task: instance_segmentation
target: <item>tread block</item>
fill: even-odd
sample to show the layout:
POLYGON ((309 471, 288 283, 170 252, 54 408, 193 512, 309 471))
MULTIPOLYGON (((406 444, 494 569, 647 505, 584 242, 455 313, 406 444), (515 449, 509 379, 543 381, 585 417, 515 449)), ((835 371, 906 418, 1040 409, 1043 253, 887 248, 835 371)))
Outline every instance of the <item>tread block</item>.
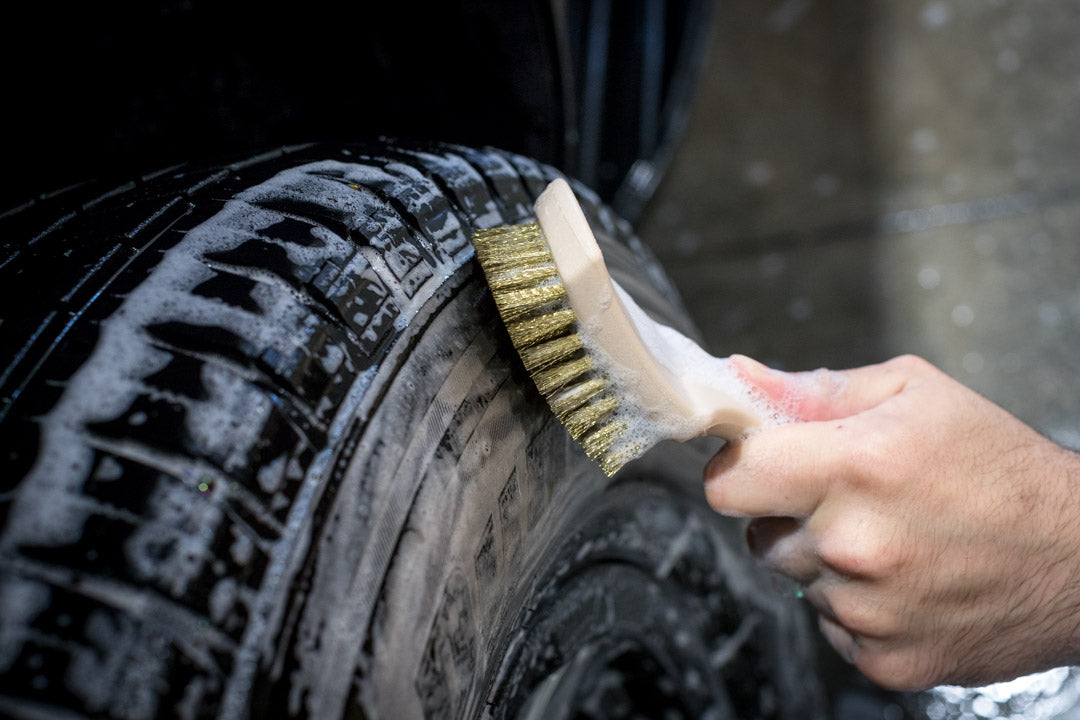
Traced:
POLYGON ((516 169, 505 157, 496 153, 460 147, 453 148, 468 162, 474 166, 489 188, 493 196, 503 209, 504 217, 511 222, 519 222, 532 217, 533 196, 528 193, 516 169))
POLYGON ((229 305, 254 313, 259 313, 262 309, 252 296, 252 292, 257 284, 254 279, 233 273, 221 271, 213 271, 213 276, 192 289, 192 295, 217 299, 229 305))
POLYGON ((110 420, 87 423, 86 427, 93 435, 119 440, 131 440, 171 454, 182 455, 193 449, 194 443, 186 428, 187 408, 184 404, 161 397, 139 394, 121 415, 110 420))
POLYGON ((443 194, 454 202, 448 204, 448 208, 458 214, 459 219, 470 218, 462 222, 480 228, 494 227, 505 222, 499 206, 481 176, 474 167, 463 158, 451 152, 442 152, 405 149, 391 157, 418 170, 439 187, 443 194))
POLYGON ((267 272, 280 278, 297 288, 309 281, 315 276, 319 268, 312 265, 301 265, 292 262, 284 248, 277 244, 261 240, 251 239, 230 250, 209 253, 205 256, 207 260, 239 268, 250 268, 267 272))
MULTIPOLYGON (((0 671, 18 683, 0 691, 1 708, 26 698, 30 712, 46 716, 53 707, 101 717, 218 716, 225 686, 256 662, 255 693, 292 698, 308 691, 298 657, 328 636, 302 623, 326 573, 360 559, 371 548, 360 530, 385 514, 370 484, 397 472, 396 431, 369 427, 399 366, 379 365, 397 347, 413 372, 436 373, 468 344, 460 331, 434 348, 418 343, 465 282, 472 300, 483 297, 468 243, 472 229, 531 219, 533 197, 557 171, 511 154, 441 145, 405 146, 384 143, 272 153, 227 167, 170 169, 119 187, 93 187, 36 201, 0 219, 0 285, 20 291, 27 307, 0 319, 0 462, 0 641, 0 671), (360 540, 334 557, 328 549, 346 530, 360 540), (338 515, 343 492, 355 499, 354 512, 338 515), (283 668, 281 677, 260 675, 269 666, 283 668)), ((454 691, 474 678, 482 649, 471 640, 470 581, 497 575, 520 548, 506 543, 540 518, 558 480, 528 469, 568 449, 531 440, 519 468, 493 500, 466 575, 454 578, 434 600, 435 618, 414 683, 425 707, 436 714, 459 707, 454 691)), ((433 481, 465 456, 479 468, 506 428, 477 433, 506 379, 521 380, 493 349, 495 359, 468 385, 469 398, 450 412, 445 429, 415 439, 432 445, 427 471, 433 481)), ((418 416, 429 400, 408 391, 394 401, 394 417, 418 416)), ((586 198, 586 212, 606 223, 610 219, 586 198)), ((395 553, 393 534, 374 540, 395 553)))

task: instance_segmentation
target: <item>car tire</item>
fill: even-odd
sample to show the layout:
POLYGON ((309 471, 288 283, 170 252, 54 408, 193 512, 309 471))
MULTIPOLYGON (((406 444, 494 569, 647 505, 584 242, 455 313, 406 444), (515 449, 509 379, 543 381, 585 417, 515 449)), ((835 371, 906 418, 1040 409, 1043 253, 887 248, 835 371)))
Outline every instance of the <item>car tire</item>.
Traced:
MULTIPOLYGON (((608 480, 575 446, 532 385, 504 331, 467 240, 475 229, 530 220, 532 201, 557 171, 499 150, 384 142, 293 147, 217 166, 171 168, 117 188, 85 184, 32 201, 1 216, 0 282, 9 290, 0 328, 0 654, 0 713, 12 717, 611 718, 801 718, 821 716, 823 703, 806 616, 745 557, 740 525, 714 515, 703 502, 699 469, 713 446, 664 444, 608 480)), ((583 186, 574 185, 615 276, 656 319, 693 333, 675 292, 631 230, 583 186)))

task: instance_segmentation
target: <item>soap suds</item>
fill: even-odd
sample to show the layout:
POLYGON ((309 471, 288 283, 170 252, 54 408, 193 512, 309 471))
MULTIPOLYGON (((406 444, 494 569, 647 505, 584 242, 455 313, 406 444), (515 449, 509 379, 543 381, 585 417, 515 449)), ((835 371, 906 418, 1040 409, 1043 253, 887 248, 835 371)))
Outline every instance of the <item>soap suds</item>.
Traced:
MULTIPOLYGON (((758 421, 745 428, 745 433, 793 422, 796 416, 786 402, 777 404, 743 379, 730 359, 712 357, 693 341, 675 330, 652 320, 617 283, 613 282, 617 295, 651 355, 673 380, 681 385, 687 397, 694 397, 699 390, 707 389, 710 395, 727 396, 733 410, 756 417, 758 421)), ((597 359, 620 405, 612 419, 625 423, 627 428, 613 449, 615 453, 633 451, 637 456, 663 439, 685 440, 704 434, 709 428, 709 420, 700 416, 687 417, 670 407, 643 407, 637 387, 642 380, 639 368, 629 367, 618 358, 618 348, 606 349, 595 341, 596 329, 585 326, 580 331, 587 353, 597 359)))
MULTIPOLYGON (((96 453, 87 445, 87 425, 119 418, 147 388, 143 381, 167 365, 171 354, 155 347, 145 328, 178 321, 196 327, 225 327, 249 346, 290 358, 319 321, 305 304, 306 298, 285 282, 248 267, 236 270, 259 278, 250 295, 260 310, 254 313, 190 291, 216 274, 210 263, 229 264, 216 259, 251 241, 281 248, 291 264, 318 268, 331 261, 347 270, 365 266, 365 255, 377 258, 371 270, 393 296, 383 304, 396 308, 395 326, 406 326, 440 284, 472 251, 460 221, 453 212, 428 212, 444 203, 433 183, 417 181, 418 170, 402 163, 386 167, 323 161, 286 170, 228 200, 217 214, 186 233, 112 315, 101 323, 99 339, 90 357, 71 378, 55 408, 38 419, 42 443, 37 462, 21 483, 0 550, 21 545, 62 545, 77 542, 93 506, 82 499, 81 482, 90 473, 96 453), (275 208, 291 200, 307 201, 314 197, 336 213, 356 239, 343 238, 327 227, 313 225, 311 245, 277 239, 264 232, 288 217, 275 208), (362 183, 370 183, 432 220, 427 231, 437 244, 415 237, 405 221, 362 183), (426 244, 434 260, 420 261, 413 241, 426 244), (416 280, 406 293, 399 272, 416 280), (361 236, 377 248, 356 245, 361 236)), ((209 393, 209 399, 169 398, 184 409, 187 433, 205 452, 223 457, 226 470, 243 464, 271 410, 271 402, 225 359, 215 359, 203 368, 201 378, 209 393)), ((342 357, 330 349, 322 360, 327 368, 340 364, 342 357)), ((139 451, 154 454, 153 447, 139 451)))

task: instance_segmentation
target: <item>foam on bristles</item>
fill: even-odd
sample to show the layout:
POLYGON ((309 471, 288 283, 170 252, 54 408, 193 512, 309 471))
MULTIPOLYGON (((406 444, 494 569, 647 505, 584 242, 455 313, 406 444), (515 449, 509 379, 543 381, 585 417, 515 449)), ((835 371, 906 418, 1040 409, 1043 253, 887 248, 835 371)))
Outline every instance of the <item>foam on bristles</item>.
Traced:
MULTIPOLYGON (((536 385, 562 423, 608 476, 664 439, 685 440, 705 432, 702 417, 686 417, 673 407, 645 407, 636 384, 637 373, 621 361, 618 348, 607 348, 595 340, 598 329, 584 324, 568 303, 566 293, 543 234, 536 223, 480 231, 473 236, 473 244, 513 343, 536 385)), ((793 421, 793 408, 775 404, 742 379, 731 360, 712 357, 691 340, 671 328, 655 322, 613 281, 616 293, 652 358, 673 378, 690 388, 707 386, 725 392, 731 401, 762 419, 760 427, 771 427, 793 421)))
MULTIPOLYGON (((751 408, 764 420, 760 427, 748 430, 747 434, 792 422, 796 419, 793 405, 783 399, 778 403, 744 380, 730 359, 712 357, 693 341, 675 330, 651 319, 618 284, 613 281, 617 293, 641 338, 657 361, 676 378, 700 378, 751 408)), ((637 457, 662 440, 672 439, 683 441, 702 433, 698 418, 683 417, 667 408, 645 408, 637 401, 638 395, 634 387, 635 370, 621 364, 617 348, 609 349, 594 341, 596 330, 579 323, 579 330, 586 353, 601 370, 619 404, 611 419, 626 426, 610 450, 612 454, 630 455, 627 460, 637 457)))

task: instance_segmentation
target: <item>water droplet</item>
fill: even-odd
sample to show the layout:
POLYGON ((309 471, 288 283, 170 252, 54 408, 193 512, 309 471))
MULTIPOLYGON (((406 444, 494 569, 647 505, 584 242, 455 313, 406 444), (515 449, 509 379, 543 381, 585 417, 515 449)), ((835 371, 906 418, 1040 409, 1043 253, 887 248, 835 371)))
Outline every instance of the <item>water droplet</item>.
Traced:
POLYGON ((1058 306, 1049 302, 1044 302, 1039 305, 1037 309, 1037 317, 1040 324, 1045 327, 1052 328, 1059 326, 1062 320, 1062 312, 1058 306))
POLYGON ((787 0, 778 4, 769 17, 769 26, 773 33, 783 34, 791 30, 810 7, 810 0, 787 0))
POLYGON ((924 26, 928 29, 937 29, 947 24, 951 17, 951 9, 943 2, 933 2, 924 6, 921 15, 921 20, 924 26))
POLYGON ((974 319, 974 312, 971 307, 965 304, 961 304, 954 307, 951 312, 951 318, 954 324, 960 327, 966 327, 971 325, 974 319))
POLYGON ((912 149, 916 152, 922 154, 926 154, 932 152, 938 148, 938 138, 936 133, 930 128, 921 128, 913 132, 909 140, 912 149))
POLYGON ((814 193, 820 197, 826 198, 834 196, 837 192, 839 188, 839 181, 837 177, 827 172, 816 177, 812 184, 812 189, 814 193))
POLYGON ((940 284, 941 278, 939 271, 935 267, 928 266, 922 268, 918 271, 917 278, 919 284, 923 289, 930 290, 937 288, 940 284))
POLYGON ((783 254, 774 252, 763 255, 758 262, 758 269, 760 276, 764 279, 770 279, 775 278, 782 274, 786 265, 786 259, 783 254))
POLYGON ((802 322, 808 320, 813 314, 813 302, 808 298, 801 296, 792 299, 788 304, 787 308, 787 312, 790 318, 797 322, 802 322))
POLYGON ((1016 73, 1020 69, 1021 61, 1019 54, 1015 49, 1008 48, 1001 51, 998 55, 996 61, 996 65, 1001 72, 1008 74, 1016 73))
POLYGON ((774 175, 774 171, 772 167, 767 161, 761 160, 752 161, 745 169, 744 174, 744 179, 747 184, 757 188, 762 188, 768 185, 773 179, 774 175))
POLYGON ((984 718, 995 718, 998 713, 998 706, 993 700, 983 695, 979 695, 972 701, 972 709, 975 714, 984 718))

